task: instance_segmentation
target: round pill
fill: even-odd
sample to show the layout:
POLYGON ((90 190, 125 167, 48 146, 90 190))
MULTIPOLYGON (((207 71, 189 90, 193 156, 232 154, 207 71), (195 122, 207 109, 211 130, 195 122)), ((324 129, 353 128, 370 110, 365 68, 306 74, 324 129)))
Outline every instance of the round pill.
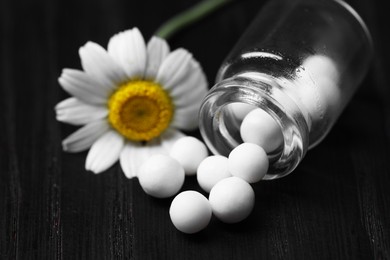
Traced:
POLYGON ((203 142, 196 138, 191 136, 187 136, 181 138, 174 143, 170 151, 170 156, 177 160, 183 167, 186 175, 195 175, 198 167, 202 160, 208 156, 208 151, 206 146, 203 142))
POLYGON ((269 163, 267 155, 262 147, 252 143, 242 143, 232 150, 229 155, 228 160, 228 168, 230 173, 234 176, 241 178, 249 183, 254 183, 260 181, 264 177, 268 170, 269 163))
POLYGON ((170 217, 173 224, 176 228, 182 232, 190 234, 198 232, 206 227, 210 221, 212 213, 211 206, 207 198, 198 192, 189 190, 182 192, 175 197, 171 204, 169 211, 170 217))
POLYGON ((243 120, 240 127, 240 131, 241 137, 243 141, 256 144, 260 146, 268 153, 275 151, 279 147, 280 147, 283 141, 283 135, 280 127, 278 123, 267 113, 263 109, 258 108, 248 113, 243 120))
POLYGON ((241 221, 248 217, 254 207, 255 197, 254 191, 250 185, 242 179, 237 177, 230 177, 220 181, 214 186, 210 192, 209 199, 213 213, 217 218, 226 223, 236 223, 241 221))
POLYGON ((314 80, 321 77, 325 77, 330 79, 335 82, 339 81, 340 74, 337 68, 335 63, 331 58, 321 55, 313 55, 308 57, 303 61, 302 66, 307 70, 310 75, 314 80))
POLYGON ((182 186, 184 182, 185 175, 183 167, 176 160, 169 156, 160 154, 157 154, 152 156, 143 163, 140 167, 138 176, 140 184, 144 191, 149 195, 159 198, 166 198, 175 195, 179 191, 182 186))
MULTIPOLYGON (((305 69, 309 76, 316 86, 315 88, 318 92, 318 101, 315 98, 311 97, 311 99, 303 99, 306 106, 311 110, 308 111, 316 111, 319 109, 314 109, 313 103, 317 104, 313 101, 320 102, 322 106, 327 106, 331 110, 337 110, 340 103, 341 95, 339 85, 339 78, 340 76, 336 65, 333 60, 328 57, 321 55, 314 55, 310 56, 304 60, 302 65, 305 69)), ((322 118, 319 113, 316 119, 322 118)))
POLYGON ((201 188, 205 191, 209 193, 212 187, 219 181, 223 179, 231 176, 228 170, 228 158, 223 156, 218 155, 214 155, 206 158, 201 162, 197 170, 197 180, 201 188))
POLYGON ((255 106, 249 104, 237 102, 236 102, 229 104, 229 107, 233 113, 233 114, 237 120, 242 121, 248 113, 254 109, 255 109, 255 106))

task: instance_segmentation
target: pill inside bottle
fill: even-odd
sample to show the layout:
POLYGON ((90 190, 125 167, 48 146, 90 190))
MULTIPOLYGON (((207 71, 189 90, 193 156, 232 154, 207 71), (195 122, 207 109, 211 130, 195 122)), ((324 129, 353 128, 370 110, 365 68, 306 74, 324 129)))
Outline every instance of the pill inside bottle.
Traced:
POLYGON ((265 150, 269 159, 269 170, 263 178, 269 180, 283 177, 292 172, 305 156, 307 151, 320 143, 330 131, 366 74, 373 56, 372 39, 368 30, 361 17, 344 1, 313 0, 281 1, 268 1, 222 63, 216 77, 216 84, 210 89, 201 106, 199 116, 199 128, 202 136, 212 153, 226 156, 241 143, 255 143, 265 150))
MULTIPOLYGON (((294 108, 290 114, 282 117, 272 108, 274 104, 262 96, 257 97, 255 92, 244 98, 227 104, 218 112, 219 132, 227 144, 226 153, 243 143, 253 143, 263 148, 271 163, 280 159, 286 150, 285 145, 289 145, 299 139, 294 129, 290 130, 282 120, 298 113, 302 115, 301 125, 305 125, 309 134, 308 140, 312 141, 311 146, 317 145, 322 138, 317 137, 330 129, 329 121, 335 121, 338 115, 342 101, 339 84, 339 74, 337 66, 331 58, 321 55, 310 55, 304 59, 292 78, 274 77, 257 73, 255 77, 250 73, 245 73, 243 77, 251 76, 261 82, 265 86, 263 91, 272 95, 271 99, 289 100, 285 104, 287 108, 294 108), (270 91, 267 87, 277 86, 270 91)), ((256 87, 257 81, 251 83, 256 87)), ((220 147, 221 151, 226 147, 220 147)))
MULTIPOLYGON (((302 63, 302 70, 297 72, 297 77, 293 80, 275 79, 279 84, 286 89, 288 93, 301 108, 303 111, 307 111, 305 119, 308 126, 311 127, 313 121, 323 120, 324 116, 328 117, 332 115, 325 115, 325 111, 332 112, 338 108, 340 97, 339 89, 337 85, 339 76, 335 63, 328 57, 321 55, 313 55, 306 58, 302 63)), ((283 136, 281 127, 273 117, 266 111, 253 105, 244 103, 234 102, 228 106, 236 124, 240 130, 240 136, 243 142, 256 144, 260 146, 269 154, 273 154, 280 149, 283 143, 283 136)))
POLYGON ((230 136, 231 133, 238 145, 241 143, 252 143, 261 146, 268 155, 273 155, 278 153, 282 149, 283 143, 283 135, 279 123, 266 111, 253 105, 237 102, 227 105, 224 115, 226 119, 228 116, 230 120, 226 120, 226 126, 230 136))

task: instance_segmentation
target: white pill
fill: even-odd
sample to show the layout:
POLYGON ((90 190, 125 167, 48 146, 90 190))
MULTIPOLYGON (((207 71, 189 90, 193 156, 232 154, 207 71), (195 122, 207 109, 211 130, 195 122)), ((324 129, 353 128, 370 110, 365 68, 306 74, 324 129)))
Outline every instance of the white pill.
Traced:
POLYGON ((273 152, 282 145, 283 139, 283 135, 280 127, 278 123, 267 113, 263 110, 258 108, 254 110, 247 114, 243 120, 241 125, 240 130, 241 137, 244 142, 252 143, 256 144, 260 146, 268 153, 273 152))
POLYGON ((233 114, 237 120, 242 121, 248 113, 254 109, 255 109, 255 106, 249 104, 237 102, 236 102, 229 104, 229 107, 233 113, 233 114))
POLYGON ((197 179, 200 186, 203 190, 209 193, 213 186, 219 181, 223 179, 232 176, 228 170, 228 158, 223 156, 218 155, 214 155, 206 158, 201 162, 197 170, 197 179))
POLYGON ((183 167, 176 160, 169 156, 160 154, 155 154, 157 155, 153 155, 141 165, 139 171, 138 176, 140 184, 144 191, 149 195, 159 198, 166 198, 175 195, 180 189, 184 183, 185 175, 183 167))
POLYGON ((212 214, 211 206, 207 198, 198 192, 194 191, 184 191, 176 196, 172 202, 170 208, 169 212, 171 220, 173 224, 176 228, 182 232, 190 234, 198 232, 206 227, 210 221, 212 214))
POLYGON ((253 190, 251 186, 246 182, 242 179, 237 177, 229 177, 218 182, 212 189, 209 196, 209 200, 214 214, 217 218, 226 223, 234 223, 239 222, 243 220, 248 217, 252 210, 254 206, 255 200, 255 195, 253 190))
POLYGON ((305 59, 301 66, 305 68, 296 80, 296 85, 301 87, 297 88, 300 100, 310 114, 312 121, 322 120, 328 110, 332 116, 339 109, 341 96, 339 85, 339 72, 333 60, 325 56, 319 55, 313 55, 305 59))
POLYGON ((264 150, 264 149, 257 145, 252 143, 242 143, 231 151, 228 158, 228 166, 229 172, 233 175, 241 178, 250 183, 254 183, 261 180, 264 177, 268 170, 269 163, 267 155, 264 150))
POLYGON ((303 61, 302 65, 308 72, 313 79, 315 79, 325 77, 335 82, 339 81, 339 73, 335 63, 334 62, 331 58, 321 55, 313 55, 308 57, 303 61))
POLYGON ((341 95, 338 84, 339 80, 339 73, 337 69, 336 65, 333 60, 325 56, 319 55, 313 55, 304 60, 302 65, 307 71, 313 81, 316 85, 319 92, 319 96, 324 100, 321 100, 323 105, 328 106, 330 110, 336 109, 340 102, 341 95))
POLYGON ((195 175, 198 167, 202 160, 204 160, 208 155, 208 151, 206 146, 203 142, 196 138, 191 136, 187 136, 181 138, 175 142, 170 151, 170 156, 176 159, 183 167, 186 175, 195 175))

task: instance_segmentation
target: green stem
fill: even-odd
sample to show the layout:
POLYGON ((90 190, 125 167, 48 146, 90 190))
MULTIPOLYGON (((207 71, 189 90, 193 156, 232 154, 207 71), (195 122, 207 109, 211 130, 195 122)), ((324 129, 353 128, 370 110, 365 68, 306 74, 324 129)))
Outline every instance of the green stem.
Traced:
POLYGON ((173 34, 187 26, 199 20, 220 7, 233 0, 203 0, 203 1, 194 6, 187 10, 175 16, 166 22, 156 31, 155 35, 163 38, 167 39, 173 35, 173 34))

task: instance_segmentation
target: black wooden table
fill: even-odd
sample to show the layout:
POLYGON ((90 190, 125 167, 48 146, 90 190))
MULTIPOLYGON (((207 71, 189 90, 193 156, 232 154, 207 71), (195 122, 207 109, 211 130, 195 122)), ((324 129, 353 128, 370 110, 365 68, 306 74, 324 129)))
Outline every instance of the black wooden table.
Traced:
MULTIPOLYGON (((375 41, 376 55, 369 74, 329 135, 319 146, 310 151, 294 173, 282 179, 255 184, 256 202, 254 211, 244 222, 232 225, 224 224, 213 218, 208 228, 196 235, 186 235, 177 231, 170 222, 168 211, 171 199, 154 199, 143 192, 137 179, 126 179, 118 163, 99 176, 84 170, 86 153, 70 154, 62 151, 61 140, 77 128, 56 122, 53 106, 68 95, 56 83, 62 68, 81 68, 77 49, 90 39, 104 46, 112 35, 127 28, 138 26, 147 40, 162 22, 192 5, 197 1, 75 0, 2 0, 0 4, 0 259, 390 259, 390 88, 389 71, 390 65, 389 12, 379 0, 358 0, 350 2, 367 22, 375 41)), ((219 65, 265 1, 247 0, 233 3, 176 35, 169 42, 172 48, 185 47, 200 61, 211 85, 219 65)), ((183 190, 190 189, 200 190, 194 178, 187 178, 183 190)))

